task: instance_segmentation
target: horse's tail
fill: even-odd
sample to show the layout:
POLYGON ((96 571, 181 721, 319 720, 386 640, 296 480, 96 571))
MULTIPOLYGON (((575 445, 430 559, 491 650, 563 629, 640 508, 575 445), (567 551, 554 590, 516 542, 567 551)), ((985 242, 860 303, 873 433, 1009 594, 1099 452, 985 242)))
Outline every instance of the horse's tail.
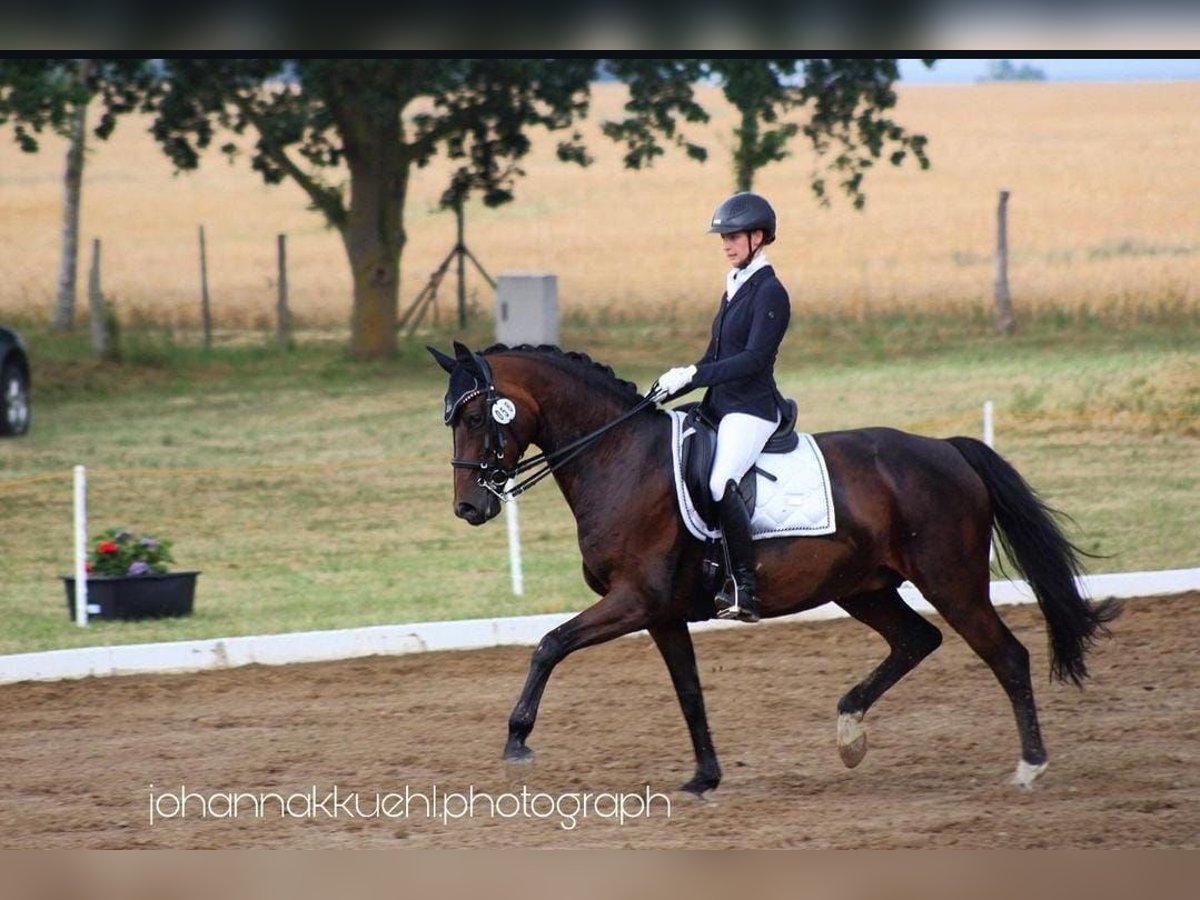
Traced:
POLYGON ((1106 625, 1121 612, 1121 604, 1111 598, 1094 605, 1079 595, 1076 579, 1080 573, 1079 554, 1088 555, 1067 539, 1053 517, 1058 513, 1045 504, 1012 465, 981 441, 965 437, 953 437, 948 440, 982 479, 989 493, 997 535, 1009 558, 1030 584, 1047 623, 1051 650, 1051 672, 1054 677, 1080 685, 1087 674, 1085 655, 1096 639, 1109 633, 1106 625))

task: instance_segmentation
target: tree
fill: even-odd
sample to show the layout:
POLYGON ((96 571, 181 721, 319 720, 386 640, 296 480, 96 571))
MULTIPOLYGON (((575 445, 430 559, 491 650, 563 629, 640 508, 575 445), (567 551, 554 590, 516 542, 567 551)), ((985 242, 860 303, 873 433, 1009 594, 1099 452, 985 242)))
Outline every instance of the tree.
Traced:
MULTIPOLYGON (((886 153, 891 164, 898 165, 911 153, 922 169, 929 166, 924 135, 910 134, 885 115, 897 102, 893 84, 899 79, 898 59, 716 58, 709 59, 612 60, 610 70, 631 84, 630 118, 605 125, 606 134, 627 144, 626 164, 634 168, 648 164, 663 151, 655 139, 655 129, 671 138, 694 158, 705 160, 708 151, 687 139, 678 128, 677 115, 687 122, 708 122, 708 115, 694 100, 694 85, 701 82, 716 83, 741 116, 734 132, 734 182, 737 190, 751 190, 755 173, 766 164, 788 157, 787 142, 802 133, 817 157, 827 159, 827 168, 840 179, 838 184, 859 209, 866 202, 862 184, 867 170, 886 153), (804 123, 782 120, 794 110, 807 115, 804 123)), ((826 177, 814 173, 811 186, 821 203, 829 203, 826 177)))
POLYGON ((992 60, 989 64, 987 74, 978 80, 983 81, 1045 81, 1047 77, 1044 70, 1025 63, 1018 67, 1013 64, 1009 59, 992 60))
POLYGON ((40 148, 38 136, 47 129, 69 139, 64 182, 64 208, 59 275, 53 320, 56 331, 72 328, 76 303, 78 236, 88 106, 96 96, 101 100, 101 115, 93 134, 103 140, 113 132, 119 115, 133 110, 153 84, 153 70, 148 60, 105 60, 52 58, 0 59, 0 125, 13 124, 14 138, 23 151, 33 153, 40 148))
POLYGON ((760 59, 714 59, 710 64, 714 74, 719 77, 726 98, 740 113, 740 123, 734 130, 735 142, 733 155, 735 186, 738 191, 751 191, 755 171, 771 162, 779 161, 787 157, 786 144, 800 130, 796 122, 779 122, 779 117, 799 102, 799 91, 787 80, 795 75, 798 60, 793 59, 760 59))
MULTIPOLYGON (((157 101, 153 133, 178 169, 194 169, 219 127, 257 136, 250 163, 269 184, 291 179, 307 193, 313 206, 342 237, 352 271, 351 353, 362 358, 387 356, 395 352, 400 261, 405 242, 403 215, 411 169, 426 165, 439 150, 458 163, 443 200, 447 204, 474 190, 492 207, 510 200, 520 161, 532 145, 525 131, 537 125, 552 130, 565 129, 586 112, 594 61, 527 59, 176 59, 165 62, 166 89, 157 101), (344 163, 349 176, 347 185, 335 184, 325 172, 344 163)), ((558 158, 580 164, 590 161, 576 133, 558 144, 558 158)), ((232 156, 237 148, 228 143, 221 148, 232 156)))
MULTIPOLYGON (((475 191, 492 207, 511 200, 521 161, 532 145, 527 132, 539 126, 554 131, 568 129, 587 113, 591 82, 599 66, 630 85, 625 119, 603 124, 605 134, 626 144, 625 165, 639 169, 666 151, 660 141, 672 142, 702 161, 708 151, 684 137, 678 125, 709 120, 693 94, 698 79, 717 79, 745 112, 739 134, 742 164, 748 173, 784 155, 783 144, 796 133, 803 133, 859 207, 863 202, 863 173, 888 149, 894 164, 910 153, 925 167, 924 136, 911 135, 882 115, 895 104, 896 60, 843 59, 772 60, 765 69, 754 60, 654 59, 192 59, 102 61, 97 69, 127 76, 98 82, 119 99, 155 114, 151 131, 177 169, 193 169, 222 129, 255 137, 249 163, 269 184, 292 180, 306 192, 312 205, 342 237, 352 273, 351 353, 362 358, 387 356, 395 351, 401 257, 405 243, 404 208, 412 166, 424 166, 440 151, 456 164, 442 201, 449 206, 475 191), (806 124, 761 129, 757 123, 775 124, 778 109, 808 108, 806 124), (346 183, 334 182, 345 166, 346 183)), ((556 145, 560 160, 584 165, 591 161, 576 129, 556 145)), ((827 203, 825 179, 814 174, 813 189, 827 203)), ((102 122, 110 129, 115 107, 108 105, 102 122)), ((240 151, 228 141, 220 148, 232 157, 240 151)))

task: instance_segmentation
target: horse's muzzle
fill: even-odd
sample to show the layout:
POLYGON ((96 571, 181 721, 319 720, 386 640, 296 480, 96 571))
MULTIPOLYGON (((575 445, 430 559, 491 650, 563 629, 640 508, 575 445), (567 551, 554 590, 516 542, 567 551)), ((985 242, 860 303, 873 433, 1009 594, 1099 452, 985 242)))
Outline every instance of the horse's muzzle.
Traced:
POLYGON ((471 526, 478 526, 487 522, 499 512, 499 502, 490 498, 486 502, 487 508, 482 510, 474 504, 466 502, 460 502, 455 505, 455 515, 459 518, 466 520, 471 526))

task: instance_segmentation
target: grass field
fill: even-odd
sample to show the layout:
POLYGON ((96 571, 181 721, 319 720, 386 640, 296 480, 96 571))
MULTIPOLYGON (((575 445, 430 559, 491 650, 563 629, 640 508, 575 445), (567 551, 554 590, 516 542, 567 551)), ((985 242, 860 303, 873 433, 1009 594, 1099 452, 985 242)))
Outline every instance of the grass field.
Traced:
MULTIPOLYGON (((104 366, 88 361, 84 350, 35 331, 31 338, 43 377, 32 432, 21 440, 0 442, 0 515, 5 588, 0 596, 0 653, 98 643, 171 639, 580 609, 592 600, 580 577, 573 521, 553 483, 541 486, 520 502, 527 596, 510 595, 503 522, 473 530, 451 515, 450 436, 439 420, 445 379, 417 343, 392 364, 347 362, 338 343, 309 343, 287 357, 252 345, 204 355, 143 333, 125 366, 104 366), (89 466, 91 531, 116 524, 174 539, 178 567, 202 569, 196 614, 189 619, 154 623, 98 623, 85 631, 70 624, 60 581, 71 568, 71 467, 78 462, 89 466)), ((819 319, 794 323, 779 370, 781 387, 801 402, 802 427, 813 431, 884 424, 933 435, 979 434, 981 401, 997 403, 997 446, 1052 503, 1076 519, 1070 531, 1086 549, 1109 557, 1089 563, 1093 572, 1200 565, 1195 513, 1200 467, 1200 386, 1193 349, 1196 330, 1043 329, 1007 341, 967 329, 925 343, 824 329, 819 319)), ((586 349, 644 387, 658 372, 652 348, 682 359, 689 342, 662 328, 628 326, 598 335, 568 327, 563 344, 586 349)), ((427 336, 445 348, 451 333, 427 336)), ((938 333, 929 322, 918 333, 938 333)))
MULTIPOLYGON (((807 184, 813 162, 799 143, 791 160, 765 168, 756 184, 778 207, 782 228, 772 254, 799 304, 814 312, 870 319, 889 310, 930 313, 982 308, 991 296, 997 191, 1010 189, 1011 284, 1018 310, 1085 310, 1117 321, 1196 308, 1200 277, 1200 168, 1193 163, 1200 140, 1200 82, 1181 83, 901 85, 897 120, 930 137, 931 170, 884 166, 867 176, 867 210, 858 213, 840 196, 828 210, 817 205, 807 184)), ((349 273, 340 239, 307 209, 307 197, 293 184, 267 188, 244 161, 231 166, 212 152, 198 172, 175 176, 140 120, 128 120, 88 154, 82 236, 104 240, 104 286, 126 318, 186 325, 198 319, 197 225, 206 225, 212 302, 217 324, 229 329, 269 325, 275 303, 275 234, 288 233, 292 306, 300 322, 312 326, 347 325, 349 312, 349 273)), ((672 151, 647 172, 624 171, 618 147, 598 135, 598 121, 619 114, 624 88, 599 84, 584 132, 597 160, 586 170, 553 161, 554 139, 536 139, 513 203, 492 211, 474 203, 468 211, 467 242, 489 271, 546 270, 558 273, 564 312, 591 319, 689 317, 710 305, 725 263, 705 229, 712 210, 732 186, 730 151, 733 116, 712 90, 704 98, 715 114, 711 125, 688 132, 710 148, 712 158, 701 166, 672 151)), ((0 314, 48 315, 56 283, 64 144, 48 137, 40 155, 23 155, 8 139, 0 143, 0 314)), ((414 171, 406 213, 409 242, 403 258, 402 301, 411 301, 453 242, 453 217, 434 208, 445 183, 445 161, 414 171)), ((473 302, 488 310, 492 302, 473 277, 473 302)))
MULTIPOLYGON (((82 335, 53 338, 45 329, 56 277, 62 147, 53 140, 34 158, 0 143, 0 319, 22 325, 33 347, 35 421, 28 437, 0 443, 0 653, 71 646, 579 609, 592 600, 580 577, 571 515, 552 484, 521 501, 527 595, 509 595, 504 527, 470 528, 451 516, 450 440, 439 419, 444 382, 422 344, 491 343, 490 300, 472 285, 476 312, 465 335, 449 330, 449 289, 440 324, 386 363, 353 363, 344 356, 349 281, 340 241, 309 211, 297 187, 265 188, 248 169, 210 159, 199 173, 175 177, 136 122, 123 122, 113 140, 92 150, 85 189, 84 235, 105 240, 105 285, 125 324, 122 365, 91 361, 82 335), (173 539, 179 568, 202 569, 196 615, 183 621, 71 625, 59 576, 71 569, 71 467, 89 466, 92 532, 117 524, 173 539), (269 328, 274 302, 274 235, 288 232, 293 307, 303 327, 295 352, 280 356, 254 328, 269 328), (205 223, 218 345, 210 355, 197 349, 196 225, 205 223)), ((930 435, 979 434, 982 401, 997 403, 997 446, 1049 500, 1075 518, 1071 533, 1100 558, 1092 572, 1200 566, 1196 509, 1200 476, 1200 206, 1198 83, 1101 85, 1035 84, 905 87, 897 117, 931 137, 932 171, 882 169, 868 178, 868 210, 816 207, 807 187, 806 157, 764 170, 759 187, 778 205, 783 227, 771 254, 792 293, 794 317, 777 369, 782 389, 800 401, 802 429, 814 431, 887 424, 930 435), (996 191, 1011 189, 1012 289, 1021 329, 1013 340, 993 336, 989 309, 996 191)), ((564 347, 586 351, 644 387, 667 366, 690 362, 703 348, 724 265, 705 227, 712 208, 730 189, 727 111, 705 130, 714 158, 702 167, 672 154, 647 173, 621 171, 617 149, 595 140, 596 165, 582 171, 550 161, 546 142, 538 143, 512 206, 468 212, 468 242, 490 271, 548 269, 560 276, 564 347)), ((451 216, 432 210, 444 174, 436 164, 413 174, 403 296, 411 299, 453 241, 451 216)), ((620 89, 597 89, 593 120, 620 107, 620 89)))

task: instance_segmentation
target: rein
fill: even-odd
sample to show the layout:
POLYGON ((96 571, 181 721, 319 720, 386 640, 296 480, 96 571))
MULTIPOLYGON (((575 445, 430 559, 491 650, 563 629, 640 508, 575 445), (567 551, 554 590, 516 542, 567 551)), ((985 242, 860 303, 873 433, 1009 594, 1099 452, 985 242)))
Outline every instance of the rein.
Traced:
MULTIPOLYGON (((559 468, 579 455, 604 434, 656 403, 652 398, 645 398, 634 407, 616 419, 556 450, 550 453, 543 453, 519 463, 512 472, 513 477, 541 466, 538 471, 506 492, 508 499, 514 499, 559 468)), ((503 501, 507 497, 494 491, 503 501)))
POLYGON ((515 465, 511 470, 503 466, 504 440, 502 425, 512 418, 496 412, 498 403, 512 407, 511 402, 499 396, 495 388, 490 367, 482 356, 475 355, 476 362, 485 380, 485 389, 460 398, 458 406, 481 393, 485 394, 489 427, 488 437, 484 449, 484 458, 480 460, 452 459, 451 464, 457 468, 471 468, 480 471, 476 482, 504 502, 513 500, 589 448, 600 437, 657 402, 658 398, 653 391, 628 411, 597 429, 553 451, 540 453, 515 465), (533 471, 530 475, 506 491, 503 487, 521 475, 533 471))

